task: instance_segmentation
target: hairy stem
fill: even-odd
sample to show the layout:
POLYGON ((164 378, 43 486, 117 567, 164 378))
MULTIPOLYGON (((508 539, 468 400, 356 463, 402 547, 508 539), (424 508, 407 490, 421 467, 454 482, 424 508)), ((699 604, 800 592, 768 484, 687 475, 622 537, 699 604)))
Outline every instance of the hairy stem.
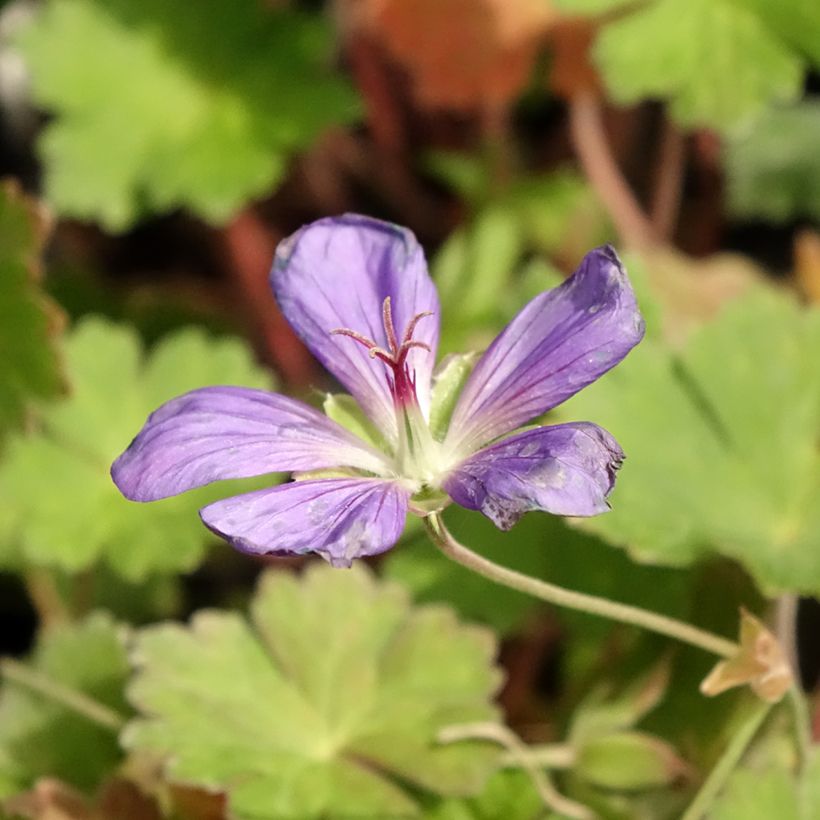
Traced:
POLYGON ((704 817, 750 744, 771 709, 771 704, 758 702, 736 733, 690 805, 682 816, 680 820, 700 820, 704 817))
POLYGON ((801 769, 805 768, 812 754, 812 724, 807 702, 797 683, 794 683, 787 694, 791 708, 796 744, 799 755, 801 769))
POLYGON ((563 816, 580 820, 591 820, 593 814, 587 807, 561 795, 556 789, 541 767, 541 763, 535 760, 528 747, 515 733, 504 725, 488 722, 450 726, 439 732, 439 741, 445 743, 478 739, 492 741, 504 747, 507 753, 508 763, 513 762, 528 774, 542 801, 547 808, 563 816))
POLYGON ((33 669, 11 658, 5 658, 0 661, 0 671, 5 679, 28 689, 56 702, 102 727, 118 732, 125 725, 125 718, 114 710, 82 693, 61 684, 33 669))
POLYGON ((609 145, 604 127, 599 99, 593 91, 581 91, 572 97, 569 104, 570 131, 573 146, 586 177, 602 202, 622 241, 632 248, 643 248, 655 242, 653 227, 618 167, 609 145))
POLYGON ((739 649, 734 642, 666 616, 607 599, 570 590, 523 574, 492 562, 461 544, 452 536, 438 513, 433 513, 424 519, 428 534, 439 549, 449 558, 471 570, 497 583, 533 596, 549 603, 643 628, 699 648, 722 657, 732 657, 739 649))

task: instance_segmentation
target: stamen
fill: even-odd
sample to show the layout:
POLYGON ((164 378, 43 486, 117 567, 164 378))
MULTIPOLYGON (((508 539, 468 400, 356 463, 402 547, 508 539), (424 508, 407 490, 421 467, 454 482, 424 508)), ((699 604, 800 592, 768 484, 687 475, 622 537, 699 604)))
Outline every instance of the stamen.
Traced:
POLYGON ((370 350, 378 347, 377 343, 371 339, 353 330, 346 328, 338 328, 330 331, 330 335, 342 335, 353 339, 361 344, 370 350))
POLYGON ((395 358, 398 354, 398 344, 392 317, 391 297, 387 296, 384 300, 383 305, 383 324, 390 350, 395 358))

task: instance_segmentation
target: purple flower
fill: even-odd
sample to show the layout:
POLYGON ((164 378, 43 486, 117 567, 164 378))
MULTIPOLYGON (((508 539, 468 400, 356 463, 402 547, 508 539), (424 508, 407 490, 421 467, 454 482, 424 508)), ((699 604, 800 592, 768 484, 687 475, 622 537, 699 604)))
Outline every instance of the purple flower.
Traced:
POLYGON ((314 550, 336 566, 349 566, 354 558, 384 552, 399 540, 408 510, 422 513, 432 497, 481 512, 506 531, 529 509, 574 517, 602 513, 624 454, 608 432, 589 422, 517 429, 570 397, 618 363, 643 336, 643 324, 625 270, 609 246, 589 252, 571 279, 531 300, 481 356, 455 405, 446 435, 435 437, 428 426, 433 371, 439 332, 439 302, 420 247, 409 230, 359 215, 317 220, 280 244, 270 279, 282 312, 316 357, 349 390, 379 433, 383 447, 373 446, 308 405, 281 395, 240 387, 201 388, 167 402, 151 415, 140 433, 112 467, 113 480, 127 499, 154 501, 218 480, 262 475, 268 472, 334 470, 331 477, 311 477, 218 501, 200 510, 204 524, 242 551, 257 554, 299 554, 314 550))

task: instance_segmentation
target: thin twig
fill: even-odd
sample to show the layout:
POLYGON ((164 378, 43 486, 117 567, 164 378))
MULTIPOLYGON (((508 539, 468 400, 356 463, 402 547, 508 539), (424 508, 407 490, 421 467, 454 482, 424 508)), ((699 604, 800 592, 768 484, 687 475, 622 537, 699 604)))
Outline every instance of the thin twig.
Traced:
POLYGON ((738 646, 734 642, 672 618, 636 607, 564 588, 523 574, 494 563, 459 543, 447 529, 439 514, 433 513, 424 519, 429 536, 442 552, 454 561, 495 582, 538 598, 546 602, 644 628, 699 648, 722 657, 732 657, 738 652, 738 646))
POLYGON ((680 820, 701 820, 709 810, 755 736, 771 708, 772 704, 758 702, 736 734, 732 738, 729 744, 690 805, 682 816, 680 820))
POLYGON ((664 122, 663 130, 658 156, 651 210, 651 225, 657 237, 668 241, 672 236, 678 221, 686 158, 686 141, 683 133, 671 119, 667 117, 664 122))
POLYGON ((573 146, 586 176, 608 213, 623 243, 634 248, 642 248, 653 244, 655 240, 653 228, 619 169, 610 148, 604 127, 599 99, 593 91, 580 91, 572 97, 569 104, 570 129, 573 146))
POLYGON ((492 741, 504 747, 509 755, 528 775, 546 807, 561 815, 579 820, 589 820, 594 816, 587 807, 560 794, 540 766, 531 756, 527 745, 513 732, 507 727, 497 723, 486 722, 460 725, 448 727, 440 732, 438 738, 440 742, 447 743, 478 739, 492 741))
POLYGON ((11 658, 3 658, 0 662, 0 671, 5 679, 26 688, 62 705, 102 727, 116 731, 121 730, 126 721, 125 717, 81 692, 65 686, 35 670, 11 658))

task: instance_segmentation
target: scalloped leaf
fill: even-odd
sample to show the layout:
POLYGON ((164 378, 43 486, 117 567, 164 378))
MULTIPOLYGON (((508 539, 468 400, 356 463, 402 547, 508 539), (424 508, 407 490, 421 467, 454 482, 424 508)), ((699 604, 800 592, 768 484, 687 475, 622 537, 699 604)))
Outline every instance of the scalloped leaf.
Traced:
POLYGON ((249 200, 270 191, 282 177, 290 154, 307 146, 324 127, 356 117, 359 110, 352 89, 326 65, 332 43, 324 20, 282 7, 268 8, 256 0, 212 0, 199 4, 195 15, 183 0, 53 0, 18 40, 32 72, 35 101, 57 116, 41 136, 40 149, 45 160, 47 198, 63 215, 100 221, 111 230, 124 230, 145 213, 187 206, 212 222, 224 222, 249 200))
POLYGON ((791 299, 761 286, 724 309, 720 315, 693 335, 680 353, 648 337, 622 364, 560 408, 562 418, 591 418, 613 432, 628 456, 611 499, 612 512, 578 523, 614 544, 628 547, 643 561, 683 565, 715 551, 741 562, 765 592, 820 592, 820 454, 817 448, 820 410, 820 311, 802 309, 791 299))
MULTIPOLYGON (((132 330, 96 317, 83 320, 66 339, 65 354, 72 389, 69 398, 44 408, 40 433, 12 438, 0 468, 0 564, 16 567, 25 562, 76 572, 103 560, 121 577, 135 581, 156 573, 172 573, 191 569, 201 560, 205 546, 212 538, 196 516, 199 507, 226 494, 225 486, 208 487, 146 506, 124 500, 110 479, 109 467, 152 411, 162 402, 196 387, 224 383, 268 388, 270 378, 255 365, 245 344, 233 339, 210 339, 198 329, 183 330, 166 338, 144 359, 139 339, 132 330)), ((244 489, 256 483, 237 482, 244 489)))
MULTIPOLYGON (((58 778, 89 793, 109 775, 121 758, 116 730, 98 725, 57 700, 7 677, 0 692, 0 797, 30 788, 39 777, 58 778)), ((81 694, 122 715, 130 714, 123 692, 129 669, 125 649, 126 632, 105 613, 94 613, 80 623, 57 627, 45 633, 30 662, 32 672, 55 685, 81 694)))
POLYGON ((31 400, 51 398, 59 392, 62 382, 53 337, 63 321, 59 310, 39 289, 41 274, 40 256, 42 251, 44 231, 43 221, 34 203, 23 196, 12 182, 0 183, 0 325, 0 434, 6 427, 18 427, 31 400))
POLYGON ((362 816, 415 815, 420 811, 415 792, 404 784, 442 794, 474 792, 481 788, 497 757, 493 749, 482 743, 439 745, 434 738, 445 725, 497 717, 491 699, 501 675, 492 662, 497 648, 491 632, 458 623, 452 611, 443 607, 411 607, 407 594, 399 585, 377 581, 361 564, 346 572, 313 564, 301 578, 282 572, 267 572, 252 603, 250 623, 234 613, 213 611, 198 613, 189 627, 167 624, 142 630, 135 655, 137 671, 129 697, 143 716, 129 725, 122 739, 129 748, 158 754, 167 758, 167 776, 173 781, 227 791, 232 817, 245 818, 296 816, 308 819, 334 813, 362 816))
POLYGON ((760 9, 758 0, 692 0, 683 4, 675 0, 656 0, 636 7, 634 12, 623 16, 604 26, 594 49, 594 56, 612 98, 621 104, 632 104, 648 98, 668 98, 672 116, 683 125, 727 130, 753 120, 771 104, 795 100, 801 91, 805 63, 799 51, 783 40, 760 9))

